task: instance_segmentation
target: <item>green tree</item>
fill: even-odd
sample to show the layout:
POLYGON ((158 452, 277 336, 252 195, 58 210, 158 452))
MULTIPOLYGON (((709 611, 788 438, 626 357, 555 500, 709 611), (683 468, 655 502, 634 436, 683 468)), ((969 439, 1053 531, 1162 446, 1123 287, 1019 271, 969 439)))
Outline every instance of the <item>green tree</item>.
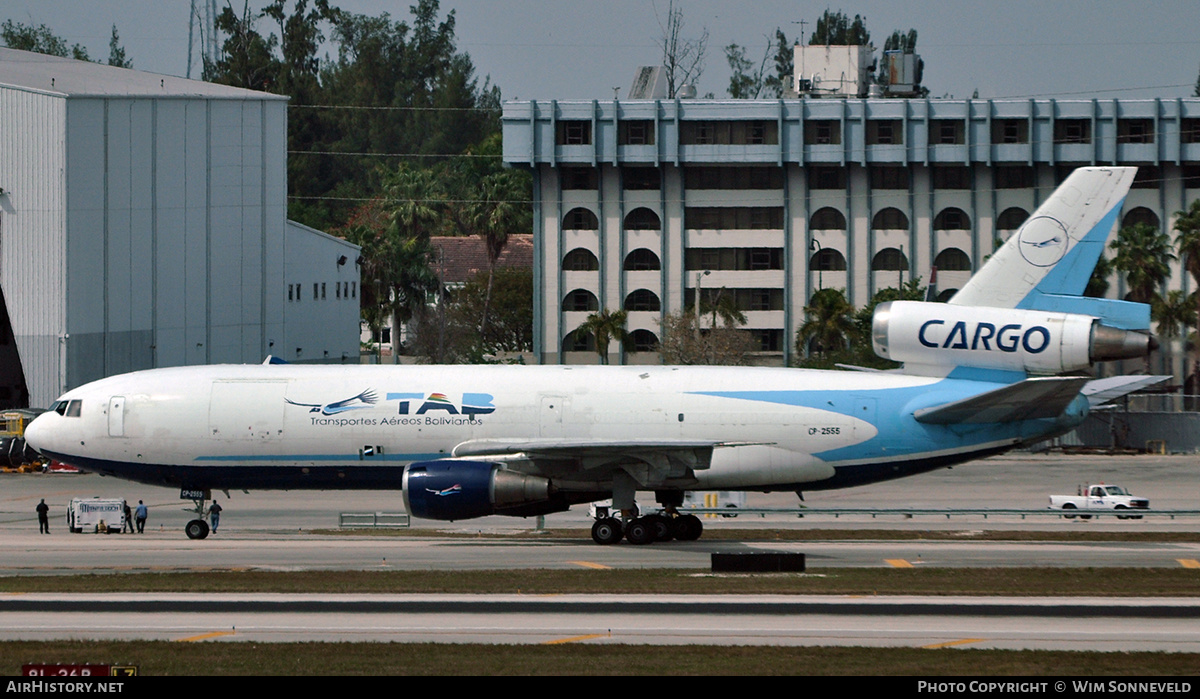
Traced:
MULTIPOLYGON (((1175 221, 1173 228, 1177 233, 1175 241, 1178 251, 1183 260, 1184 267, 1192 277, 1198 289, 1200 289, 1200 200, 1194 200, 1187 210, 1182 210, 1175 213, 1175 221)), ((1200 379, 1200 348, 1197 348, 1197 355, 1194 362, 1192 374, 1193 381, 1200 379)), ((1200 332, 1200 302, 1196 306, 1197 313, 1196 326, 1200 332)))
POLYGON ((770 98, 778 98, 783 96, 786 88, 790 86, 793 71, 794 55, 792 46, 782 31, 777 28, 773 39, 768 39, 761 61, 755 66, 754 62, 746 57, 746 49, 737 44, 731 44, 725 47, 724 51, 731 70, 730 84, 728 90, 730 96, 735 99, 756 99, 762 96, 770 98), (768 72, 768 63, 773 63, 774 72, 768 72))
POLYGON ((851 21, 846 14, 840 11, 834 12, 828 8, 817 21, 815 29, 809 40, 809 45, 866 45, 870 43, 870 35, 866 28, 865 17, 855 15, 851 21))
POLYGON ((600 364, 608 364, 608 348, 612 340, 623 341, 626 335, 625 327, 627 319, 627 313, 623 310, 610 311, 606 308, 594 313, 591 313, 583 323, 573 331, 577 336, 584 335, 593 335, 595 342, 595 349, 600 358, 600 364))
POLYGON ((533 297, 533 275, 530 269, 499 267, 491 275, 491 295, 494 302, 494 311, 485 333, 479 327, 479 318, 488 293, 489 276, 485 271, 475 275, 460 288, 447 291, 444 308, 434 308, 422 316, 413 341, 413 353, 427 356, 433 363, 496 363, 501 354, 532 351, 533 297))
POLYGON ((797 332, 796 349, 798 356, 808 356, 811 352, 823 357, 830 352, 844 351, 857 331, 853 318, 854 308, 846 299, 842 289, 825 288, 813 294, 808 305, 804 307, 806 319, 797 332))
POLYGON ((1113 268, 1124 275, 1129 289, 1127 300, 1150 304, 1158 294, 1158 290, 1170 275, 1169 262, 1175 259, 1169 237, 1153 226, 1142 222, 1122 228, 1109 247, 1114 251, 1113 268))
POLYGON ((1113 271, 1112 263, 1109 260, 1102 252, 1097 261, 1096 265, 1085 289, 1083 295, 1088 297, 1099 298, 1105 297, 1110 287, 1109 278, 1113 271))
POLYGON ((5 20, 0 26, 0 37, 9 48, 80 60, 90 60, 86 49, 77 43, 68 47, 66 41, 52 32, 47 25, 42 24, 36 26, 5 20))
POLYGON ((224 7, 215 20, 216 29, 226 35, 220 55, 213 57, 205 57, 201 77, 206 81, 260 91, 271 91, 278 88, 279 60, 274 56, 279 40, 273 34, 265 37, 256 30, 257 21, 265 14, 252 12, 246 0, 240 15, 229 4, 224 7))
POLYGON ((120 41, 116 25, 112 24, 111 35, 109 45, 109 57, 107 63, 110 66, 125 68, 133 68, 132 60, 128 59, 125 51, 120 41))

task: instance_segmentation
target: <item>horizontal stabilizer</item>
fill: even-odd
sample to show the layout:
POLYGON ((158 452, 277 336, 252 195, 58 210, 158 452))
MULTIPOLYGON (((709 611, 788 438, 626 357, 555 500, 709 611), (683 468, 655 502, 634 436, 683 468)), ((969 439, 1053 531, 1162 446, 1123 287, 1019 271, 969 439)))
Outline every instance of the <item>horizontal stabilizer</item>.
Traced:
POLYGON ((1058 417, 1079 394, 1089 380, 1085 377, 1041 377, 1029 379, 965 399, 940 406, 917 410, 913 415, 917 421, 930 424, 963 424, 1000 423, 1026 420, 1058 417))
POLYGON ((1094 408, 1129 394, 1172 379, 1172 376, 1138 375, 1111 377, 1089 381, 1080 392, 1088 399, 1090 406, 1094 408))

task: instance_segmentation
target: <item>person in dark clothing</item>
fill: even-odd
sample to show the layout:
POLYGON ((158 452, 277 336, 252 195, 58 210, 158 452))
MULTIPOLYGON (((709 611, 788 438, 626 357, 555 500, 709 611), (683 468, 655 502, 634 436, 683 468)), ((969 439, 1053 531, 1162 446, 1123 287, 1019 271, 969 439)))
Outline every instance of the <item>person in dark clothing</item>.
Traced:
POLYGON ((49 534, 48 515, 49 508, 44 499, 43 498, 36 508, 39 522, 39 532, 49 534))
POLYGON ((133 533, 134 531, 133 513, 127 501, 124 504, 124 519, 122 529, 122 533, 133 533))
POLYGON ((220 514, 223 508, 222 508, 215 499, 210 509, 211 532, 215 534, 218 528, 220 518, 220 514))

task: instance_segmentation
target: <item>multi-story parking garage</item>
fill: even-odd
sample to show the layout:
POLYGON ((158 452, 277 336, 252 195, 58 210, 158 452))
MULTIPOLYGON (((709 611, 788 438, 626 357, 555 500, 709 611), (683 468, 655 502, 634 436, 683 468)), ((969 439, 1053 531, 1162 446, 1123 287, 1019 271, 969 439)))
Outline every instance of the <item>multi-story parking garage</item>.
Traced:
MULTIPOLYGON (((732 294, 746 315, 763 363, 787 363, 807 300, 821 287, 843 288, 852 304, 862 305, 878 290, 920 277, 926 282, 936 265, 939 293, 949 296, 1076 166, 1110 164, 1139 166, 1137 179, 1125 205, 1121 225, 1145 221, 1169 233, 1174 214, 1200 195, 1200 99, 1144 100, 920 100, 809 99, 757 101, 670 100, 520 101, 505 103, 503 117, 505 163, 534 173, 535 351, 545 363, 596 361, 585 339, 571 334, 592 310, 626 308, 632 344, 610 348, 612 362, 655 362, 659 317, 688 306, 696 295, 732 294)), ((1190 290, 1188 277, 1176 263, 1169 287, 1190 290)), ((1124 293, 1115 276, 1110 296, 1124 293)))

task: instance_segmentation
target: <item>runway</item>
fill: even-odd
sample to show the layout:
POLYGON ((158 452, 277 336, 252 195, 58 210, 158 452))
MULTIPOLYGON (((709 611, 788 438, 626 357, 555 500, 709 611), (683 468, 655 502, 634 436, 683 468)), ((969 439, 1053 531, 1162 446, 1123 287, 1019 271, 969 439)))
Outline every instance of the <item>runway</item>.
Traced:
POLYGON ((574 643, 769 645, 788 646, 827 645, 1129 651, 1200 652, 1200 601, 1192 599, 1000 598, 884 596, 873 597, 736 595, 563 595, 541 596, 501 595, 265 595, 97 594, 84 600, 75 595, 27 594, 0 597, 0 639, 42 640, 59 638, 128 640, 277 642, 292 641, 345 641, 533 644, 574 643))
MULTIPOLYGON (((765 551, 805 552, 810 573, 845 567, 1200 567, 1200 536, 1193 542, 993 542, 972 540, 986 529, 1035 529, 1070 534, 1077 531, 1194 532, 1196 521, 926 518, 706 518, 708 531, 732 531, 735 539, 601 547, 586 539, 587 508, 546 517, 546 528, 579 530, 580 538, 491 538, 487 535, 533 530, 535 520, 494 518, 435 525, 456 536, 394 537, 313 532, 335 528, 340 511, 399 511, 397 492, 257 492, 220 495, 225 508, 220 533, 204 541, 187 540, 180 531, 188 516, 176 492, 91 476, 0 476, 0 575, 251 570, 429 570, 689 568, 706 575, 714 552, 765 551), (57 517, 68 499, 93 495, 145 499, 152 509, 145 535, 67 535, 57 517), (752 528, 949 530, 955 534, 947 541, 737 541, 735 532, 752 528), (53 507, 52 535, 38 535, 32 507, 44 496, 53 507)), ((111 595, 100 591, 84 595, 17 594, 0 596, 0 639, 157 639, 175 641, 367 640, 421 642, 843 645, 1200 652, 1198 599, 977 598, 741 596, 587 596, 111 595)), ((1049 492, 1073 492, 1075 482, 1114 481, 1151 498, 1153 507, 1189 509, 1199 500, 1194 457, 1036 457, 1020 454, 866 488, 807 495, 805 504, 835 507, 891 506, 1036 508, 1049 492)), ((751 506, 796 506, 794 494, 750 494, 751 506)))

